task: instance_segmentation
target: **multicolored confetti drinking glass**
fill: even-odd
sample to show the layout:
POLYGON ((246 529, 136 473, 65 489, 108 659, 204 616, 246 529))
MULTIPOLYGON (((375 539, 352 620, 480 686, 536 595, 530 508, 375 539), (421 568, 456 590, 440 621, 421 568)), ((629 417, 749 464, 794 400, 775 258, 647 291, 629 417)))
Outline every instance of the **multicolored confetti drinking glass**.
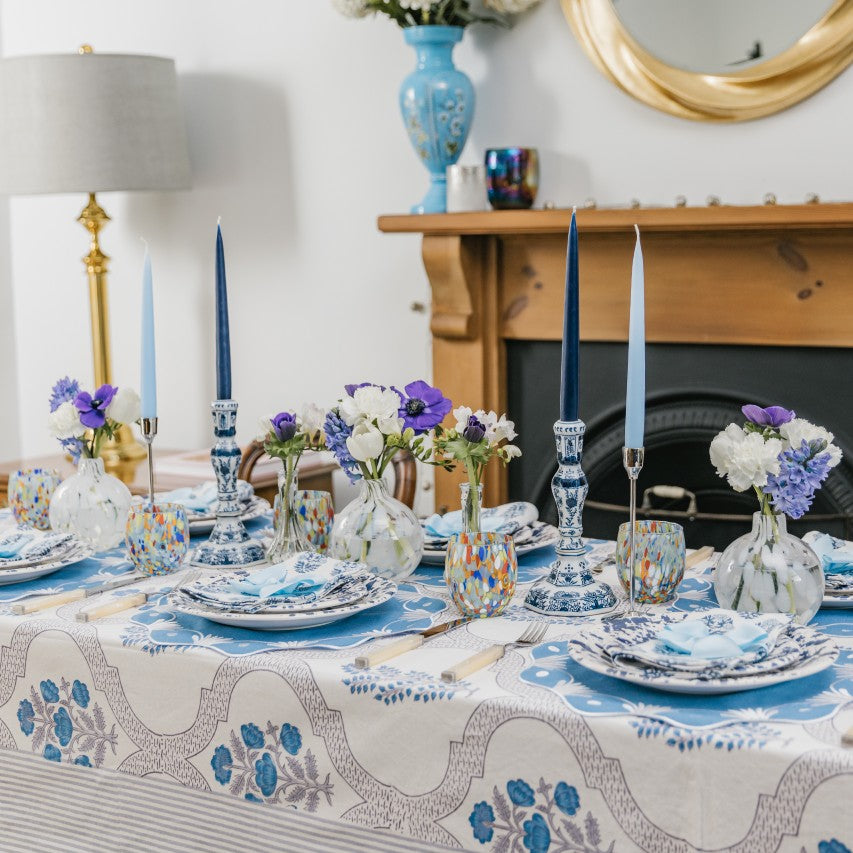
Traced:
MULTIPOLYGON (((672 522, 653 520, 640 520, 635 523, 634 546, 635 600, 640 603, 660 603, 668 601, 674 597, 676 590, 684 575, 685 561, 685 540, 682 526, 672 522)), ((616 565, 621 585, 630 595, 629 580, 630 523, 626 522, 619 527, 616 551, 616 565)))
POLYGON ((189 550, 190 538, 186 509, 181 503, 158 502, 152 505, 149 500, 134 502, 129 512, 126 528, 126 542, 129 558, 138 570, 153 575, 167 574, 178 568, 189 550))
MULTIPOLYGON (((329 545, 334 518, 334 511, 331 493, 326 491, 316 490, 300 490, 295 493, 294 506, 297 517, 301 524, 311 548, 320 553, 326 553, 329 545)), ((274 528, 278 529, 281 499, 277 492, 274 504, 274 528)))
POLYGON ((50 530, 49 513, 49 506, 52 495, 62 479, 56 469, 45 469, 36 467, 17 471, 10 475, 8 485, 8 498, 15 520, 21 524, 25 524, 40 530, 50 530))
POLYGON ((506 608, 514 593, 517 577, 517 557, 512 536, 496 533, 460 533, 451 537, 448 543, 444 576, 454 602, 463 615, 485 617, 498 615, 506 608))

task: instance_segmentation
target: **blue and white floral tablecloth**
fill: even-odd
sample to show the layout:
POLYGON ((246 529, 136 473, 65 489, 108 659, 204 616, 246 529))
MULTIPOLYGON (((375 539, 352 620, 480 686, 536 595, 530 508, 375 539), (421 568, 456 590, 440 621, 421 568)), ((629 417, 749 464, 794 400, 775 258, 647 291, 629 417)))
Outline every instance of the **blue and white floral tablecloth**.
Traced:
MULTIPOLYGON (((841 733, 853 724, 853 611, 821 611, 813 623, 833 636, 843 651, 834 667, 813 677, 757 691, 716 697, 677 696, 621 683, 583 670, 568 659, 566 641, 584 629, 584 621, 555 620, 544 643, 532 650, 510 652, 496 665, 454 686, 440 682, 441 670, 496 640, 514 640, 531 614, 520 605, 529 583, 541 575, 552 551, 522 557, 518 597, 503 618, 477 621, 370 671, 353 668, 354 646, 374 636, 419 628, 455 617, 438 568, 421 568, 391 606, 330 628, 289 634, 252 633, 176 616, 157 594, 143 608, 88 624, 74 621, 81 602, 27 617, 12 616, 7 602, 25 591, 24 585, 0 589, 0 747, 67 765, 78 775, 118 771, 209 792, 210 814, 216 814, 223 797, 259 803, 256 820, 262 824, 269 810, 293 809, 367 829, 380 828, 425 842, 492 853, 717 850, 840 853, 853 851, 853 750, 841 747, 841 733)), ((684 611, 712 606, 710 563, 689 571, 674 607, 684 611)), ((109 552, 74 570, 73 581, 127 571, 119 552, 109 552)), ((167 589, 173 580, 147 580, 140 588, 167 589)), ((41 583, 60 589, 66 577, 60 572, 41 583)), ((593 560, 613 546, 590 542, 593 560)))

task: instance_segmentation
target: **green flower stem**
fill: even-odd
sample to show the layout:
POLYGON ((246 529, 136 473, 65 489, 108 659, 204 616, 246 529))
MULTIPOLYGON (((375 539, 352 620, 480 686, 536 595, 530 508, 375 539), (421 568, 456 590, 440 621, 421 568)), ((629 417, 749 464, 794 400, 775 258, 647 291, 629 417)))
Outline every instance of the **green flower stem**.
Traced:
POLYGON ((465 467, 468 479, 469 486, 468 499, 464 508, 468 528, 471 533, 480 533, 480 524, 479 487, 482 471, 478 466, 466 463, 465 467))

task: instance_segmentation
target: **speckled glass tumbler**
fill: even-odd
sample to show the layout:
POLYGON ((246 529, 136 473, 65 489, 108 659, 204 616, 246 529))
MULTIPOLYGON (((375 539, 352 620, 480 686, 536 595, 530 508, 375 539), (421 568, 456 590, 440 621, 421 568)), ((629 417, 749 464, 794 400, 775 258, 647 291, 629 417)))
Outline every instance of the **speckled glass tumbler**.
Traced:
POLYGON ((460 533, 451 537, 447 549, 444 577, 454 602, 464 616, 485 617, 499 615, 506 607, 514 594, 517 577, 517 557, 512 536, 496 533, 460 533))
POLYGON ((50 500, 61 479, 59 473, 53 469, 36 468, 17 470, 10 475, 8 485, 8 499, 15 520, 20 524, 25 524, 40 530, 50 530, 49 511, 50 500))
POLYGON ((170 573, 178 568, 188 552, 190 541, 189 529, 185 506, 177 503, 157 502, 152 505, 148 500, 132 504, 128 515, 125 538, 129 558, 137 569, 147 574, 158 575, 170 573))
MULTIPOLYGON (((634 546, 635 601, 641 603, 662 603, 672 599, 680 582, 683 578, 685 566, 685 540, 682 526, 672 522, 653 520, 640 520, 635 523, 634 546)), ((619 527, 616 551, 616 565, 621 585, 630 595, 629 580, 630 523, 626 522, 619 527)))

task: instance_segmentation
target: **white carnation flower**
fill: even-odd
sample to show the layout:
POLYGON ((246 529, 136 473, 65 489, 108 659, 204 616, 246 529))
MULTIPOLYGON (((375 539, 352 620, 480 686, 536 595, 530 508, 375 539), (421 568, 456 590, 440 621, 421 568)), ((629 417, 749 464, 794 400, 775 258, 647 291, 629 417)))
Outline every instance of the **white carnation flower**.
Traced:
POLYGON ((128 387, 122 387, 115 394, 105 412, 106 417, 121 424, 135 423, 141 418, 140 397, 136 391, 128 387))
POLYGON ((400 397, 396 392, 390 389, 382 390, 379 386, 370 385, 355 389, 353 395, 344 397, 340 405, 339 410, 341 417, 348 426, 354 426, 363 421, 377 422, 398 417, 398 412, 400 405, 400 397))
POLYGON ((779 455, 784 447, 780 439, 772 438, 766 441, 759 433, 752 432, 748 433, 736 424, 731 424, 712 440, 710 447, 710 459, 720 476, 725 476, 734 491, 742 492, 754 487, 760 488, 766 485, 768 476, 778 474, 780 468, 779 455))
POLYGON ((338 11, 346 17, 355 18, 362 18, 366 16, 371 12, 365 0, 332 0, 333 4, 338 11))
POLYGON ((834 434, 822 427, 813 424, 803 418, 796 418, 780 426, 779 431, 786 443, 786 449, 790 448, 799 449, 804 441, 810 444, 817 441, 826 443, 826 448, 823 452, 829 454, 830 460, 827 467, 832 468, 841 462, 842 454, 840 448, 833 444, 834 434))
POLYGON ((66 401, 48 415, 48 428, 53 437, 59 440, 82 437, 87 430, 80 420, 80 414, 73 402, 66 401))

